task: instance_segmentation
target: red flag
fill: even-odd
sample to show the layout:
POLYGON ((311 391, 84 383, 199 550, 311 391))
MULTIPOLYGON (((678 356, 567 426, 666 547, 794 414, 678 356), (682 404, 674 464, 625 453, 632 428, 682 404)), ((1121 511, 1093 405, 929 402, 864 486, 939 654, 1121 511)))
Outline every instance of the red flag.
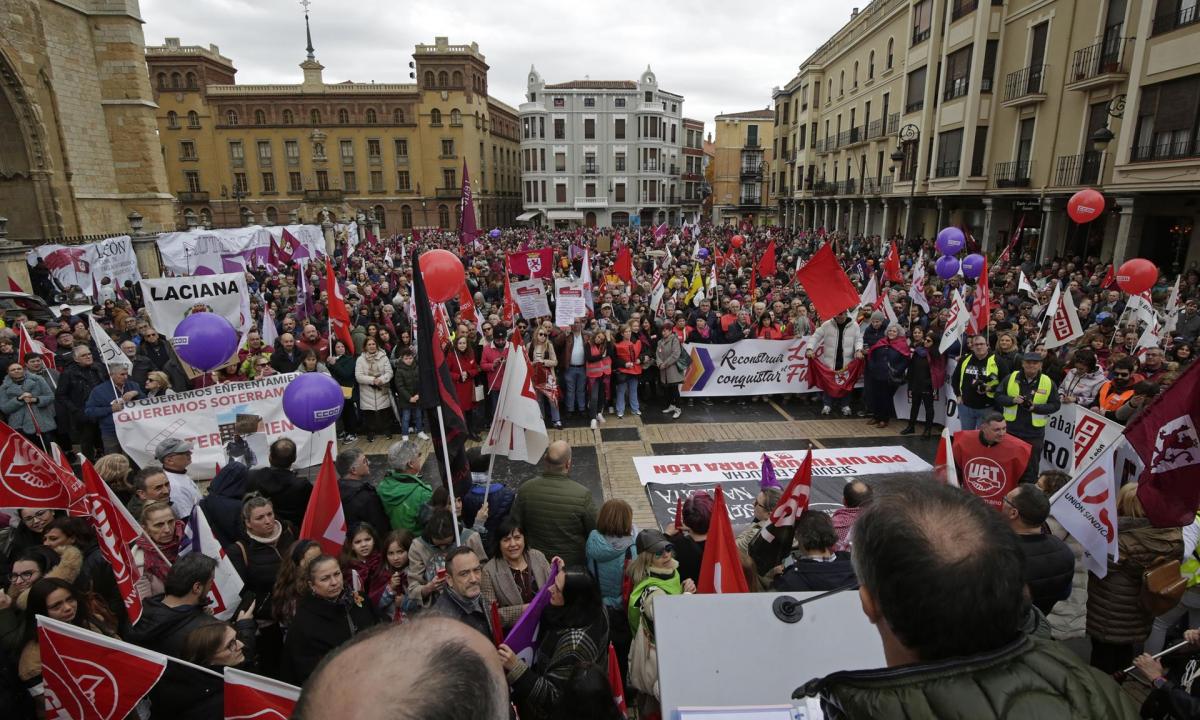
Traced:
POLYGON ((983 332, 988 326, 991 304, 987 260, 985 256, 982 270, 978 279, 973 300, 971 319, 972 326, 976 332, 983 332))
POLYGON ((802 285, 822 318, 831 318, 843 311, 857 307, 859 300, 859 294, 834 256, 831 245, 827 244, 820 248, 806 264, 796 272, 797 279, 802 285))
POLYGON ((504 639, 503 632, 503 623, 500 615, 498 601, 493 600, 490 607, 491 623, 491 627, 494 643, 497 647, 502 644, 504 639))
POLYGON ((324 553, 336 557, 340 552, 345 539, 347 529, 338 484, 338 478, 332 455, 332 441, 327 446, 324 458, 312 491, 300 530, 300 538, 314 540, 320 544, 324 553))
POLYGON ((280 249, 278 244, 272 235, 269 242, 269 247, 267 259, 267 263, 273 267, 273 268, 282 265, 280 257, 280 249))
POLYGON ((439 346, 444 347, 450 344, 450 332, 448 314, 443 303, 436 303, 433 309, 434 334, 435 339, 439 346))
POLYGON ((613 273, 627 284, 632 284, 633 274, 633 269, 631 251, 627 245, 621 248, 618 252, 613 267, 613 273))
POLYGON ((1113 264, 1109 264, 1101 282, 1101 288, 1106 289, 1113 287, 1116 283, 1114 268, 1113 264))
POLYGON ((86 488, 72 472, 55 462, 22 435, 0 421, 0 507, 62 509, 71 510, 71 514, 80 516, 88 514, 82 502, 86 494, 86 488))
POLYGON ((933 466, 933 473, 935 478, 949 485, 960 487, 954 460, 952 442, 952 433, 949 428, 944 428, 941 434, 933 466))
POLYGON ((133 556, 131 546, 141 533, 141 529, 113 493, 111 489, 98 475, 90 461, 84 459, 81 466, 84 486, 87 494, 86 503, 90 513, 88 520, 95 534, 103 556, 111 568, 131 625, 136 623, 142 615, 142 599, 135 586, 141 575, 133 556))
POLYGON ((46 366, 52 369, 57 369, 54 358, 54 354, 47 349, 41 342, 35 339, 30 336, 27 329, 24 324, 19 324, 19 333, 18 362, 24 364, 27 356, 31 354, 41 355, 46 366))
POLYGON ((776 255, 776 245, 773 237, 769 243, 758 263, 757 268, 759 276, 766 278, 773 278, 777 272, 776 255))
POLYGON ((86 718, 100 720, 120 720, 130 715, 163 675, 168 662, 165 655, 43 616, 37 616, 40 657, 45 688, 44 700, 47 718, 86 718))
POLYGON ((750 591, 743 571, 739 553, 725 503, 722 487, 718 484, 715 490, 715 500, 713 505, 710 527, 703 553, 697 592, 702 593, 744 593, 750 591))
POLYGON ((884 275, 884 280, 888 282, 902 282, 903 278, 900 267, 900 263, 898 251, 895 241, 891 241, 888 252, 885 257, 883 265, 884 275))
POLYGON ((258 720, 285 720, 291 717, 300 693, 300 688, 276 680, 227 667, 224 670, 224 693, 223 701, 225 718, 254 718, 258 720))
POLYGON ((509 272, 505 273, 504 297, 502 313, 502 321, 505 325, 512 326, 514 318, 518 311, 516 304, 511 292, 509 272))
POLYGON ((481 327, 482 323, 469 288, 465 282, 460 288, 458 300, 459 304, 459 316, 465 321, 475 326, 478 331, 482 334, 481 327))
POLYGON ((811 492, 812 472, 812 453, 810 448, 801 466, 792 478, 771 515, 770 520, 771 525, 775 527, 790 527, 794 526, 796 519, 807 509, 811 492))
POLYGON ((328 304, 328 312, 332 333, 339 339, 346 343, 347 347, 352 350, 354 345, 349 328, 350 324, 350 317, 343 297, 329 258, 326 256, 325 263, 328 304))
POLYGON ((1200 505, 1200 484, 1197 480, 1197 472, 1200 468, 1200 376, 1200 364, 1193 363, 1170 387, 1170 392, 1160 393, 1133 421, 1125 431, 1125 436, 1144 466, 1138 479, 1138 495, 1151 522, 1158 527, 1184 526, 1192 522, 1200 505))
POLYGON ((15 292, 24 292, 16 280, 9 276, 8 281, 10 291, 15 292))
POLYGON ((674 528, 677 530, 683 530, 682 512, 682 508, 684 500, 682 496, 677 498, 677 503, 674 518, 674 528))
POLYGON ((511 273, 530 278, 553 279, 553 251, 550 247, 534 250, 523 250, 519 252, 507 254, 508 268, 511 273))
POLYGON ((757 282, 757 266, 751 267, 751 275, 748 287, 749 302, 753 303, 755 299, 755 294, 757 282))
POLYGON ((853 391, 855 385, 865 369, 865 360, 861 358, 856 358, 839 370, 831 370, 815 357, 808 360, 809 376, 811 383, 832 397, 837 398, 844 397, 853 391))
POLYGON ((618 709, 621 718, 626 718, 628 712, 623 685, 623 680, 621 675, 620 666, 614 646, 610 643, 608 649, 608 675, 614 702, 618 709))

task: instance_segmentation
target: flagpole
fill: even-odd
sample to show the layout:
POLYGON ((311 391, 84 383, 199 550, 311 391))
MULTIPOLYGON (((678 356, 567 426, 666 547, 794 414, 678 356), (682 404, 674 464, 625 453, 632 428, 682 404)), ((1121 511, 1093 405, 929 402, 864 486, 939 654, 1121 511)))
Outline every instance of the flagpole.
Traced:
POLYGON ((456 502, 449 456, 449 448, 444 423, 442 404, 439 402, 437 409, 437 415, 442 441, 443 458, 445 466, 446 485, 449 496, 449 505, 454 522, 455 545, 461 545, 461 536, 457 512, 455 507, 456 502))
POLYGON ((489 465, 487 473, 487 482, 485 488, 485 494, 483 503, 484 507, 487 507, 490 488, 496 455, 495 453, 490 453, 489 465))

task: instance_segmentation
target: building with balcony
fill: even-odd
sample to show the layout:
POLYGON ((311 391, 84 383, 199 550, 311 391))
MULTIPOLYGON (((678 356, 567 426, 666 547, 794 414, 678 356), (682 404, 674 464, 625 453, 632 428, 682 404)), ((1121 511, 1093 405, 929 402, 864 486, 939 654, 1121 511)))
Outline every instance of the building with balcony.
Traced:
POLYGON ((234 226, 252 222, 271 224, 287 222, 291 214, 311 223, 325 208, 338 218, 363 213, 389 234, 415 228, 458 228, 464 160, 470 176, 476 218, 481 227, 511 224, 520 211, 517 110, 488 95, 488 66, 477 45, 452 45, 444 36, 414 48, 411 83, 325 82, 310 36, 300 84, 266 85, 236 84, 234 62, 212 47, 186 46, 169 37, 165 45, 146 48, 146 59, 158 109, 158 127, 168 178, 183 213, 206 225, 234 226))
POLYGON ((683 97, 661 89, 649 65, 637 82, 585 80, 548 84, 533 66, 528 76, 526 101, 519 106, 523 212, 517 220, 557 227, 585 226, 598 227, 646 226, 663 223, 678 224, 685 218, 681 191, 684 140, 683 97))
POLYGON ((1019 225, 1023 250, 1044 258, 1060 255, 1143 256, 1165 267, 1184 267, 1200 259, 1200 245, 1193 230, 1197 213, 1193 189, 1200 174, 1200 54, 1188 51, 1200 38, 1194 3, 1171 0, 1044 0, 1033 2, 874 0, 801 64, 798 74, 774 91, 777 161, 772 169, 771 198, 784 224, 797 227, 824 227, 857 235, 931 237, 946 224, 960 225, 989 251, 1002 249, 1019 225), (1085 185, 1104 191, 1109 206, 1099 219, 1081 227, 1066 218, 1066 200, 1085 185))
POLYGON ((704 140, 704 121, 687 118, 683 118, 683 137, 681 178, 681 222, 693 224, 700 223, 703 216, 703 206, 705 198, 711 194, 711 188, 705 180, 705 172, 708 160, 703 148, 704 140))
POLYGON ((761 226, 776 224, 776 207, 770 203, 770 190, 773 164, 775 159, 774 114, 770 109, 716 115, 715 124, 712 222, 716 224, 761 226))

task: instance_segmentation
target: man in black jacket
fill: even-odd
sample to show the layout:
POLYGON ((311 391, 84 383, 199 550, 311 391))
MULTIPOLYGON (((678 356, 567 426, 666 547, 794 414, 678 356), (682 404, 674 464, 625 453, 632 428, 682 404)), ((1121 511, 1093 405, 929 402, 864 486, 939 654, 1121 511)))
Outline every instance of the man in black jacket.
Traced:
MULTIPOLYGON (((164 578, 164 594, 153 597, 145 601, 141 618, 130 628, 127 639, 140 646, 176 657, 180 657, 185 639, 190 632, 200 626, 221 622, 205 610, 215 576, 217 561, 196 551, 178 558, 164 578)), ((242 642, 252 643, 256 628, 250 609, 237 615, 235 627, 242 642)))
POLYGON ((1034 605, 1044 614, 1049 614, 1056 603, 1067 598, 1071 592, 1075 561, 1074 553, 1062 540, 1051 534, 1042 531, 1050 510, 1049 498, 1037 485, 1021 484, 1009 492, 1003 502, 1002 510, 1010 526, 1017 535, 1025 557, 1024 578, 1034 605))
POLYGON ((351 529, 359 523, 366 522, 382 536, 392 529, 387 514, 374 486, 369 481, 370 466, 368 458, 362 450, 351 448, 340 451, 335 460, 335 466, 339 476, 339 489, 347 530, 351 529))
POLYGON ((81 345, 74 348, 74 362, 61 373, 55 400, 66 413, 66 417, 60 419, 60 424, 69 429, 69 434, 79 445, 82 453, 94 459, 100 444, 100 433, 98 425, 87 417, 84 408, 93 389, 102 382, 107 382, 107 375, 100 366, 96 364, 92 349, 87 345, 81 345))
MULTIPOLYGON (((296 444, 290 439, 285 437, 278 439, 271 444, 269 454, 269 466, 255 469, 249 472, 247 480, 247 492, 258 491, 271 500, 276 516, 280 519, 291 523, 298 529, 302 523, 312 489, 311 484, 296 473, 292 468, 296 458, 296 444)), ((381 532, 385 528, 375 528, 381 532)))
POLYGON ((821 591, 834 590, 850 585, 858 585, 849 552, 836 552, 835 547, 838 541, 838 536, 827 513, 819 511, 807 511, 796 521, 795 530, 796 538, 801 546, 801 552, 796 555, 795 560, 774 582, 774 589, 778 591, 821 591))
POLYGON ((295 337, 290 333, 285 332, 278 338, 279 346, 271 354, 270 365, 275 371, 281 374, 295 372, 300 364, 302 356, 301 352, 296 346, 295 337))

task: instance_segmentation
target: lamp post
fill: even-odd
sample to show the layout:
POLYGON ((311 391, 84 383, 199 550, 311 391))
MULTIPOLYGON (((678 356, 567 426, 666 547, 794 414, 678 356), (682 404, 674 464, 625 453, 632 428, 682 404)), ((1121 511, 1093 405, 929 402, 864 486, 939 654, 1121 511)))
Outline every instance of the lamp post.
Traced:
MULTIPOLYGON (((906 143, 919 143, 920 129, 917 125, 910 123, 900 128, 897 133, 898 146, 896 150, 889 157, 895 163, 900 164, 902 175, 904 168, 903 162, 908 158, 903 148, 906 143)), ((906 214, 905 233, 904 241, 908 242, 912 232, 912 216, 914 211, 916 180, 917 182, 917 166, 919 162, 919 145, 914 151, 914 164, 912 170, 912 174, 908 207, 906 214)))

